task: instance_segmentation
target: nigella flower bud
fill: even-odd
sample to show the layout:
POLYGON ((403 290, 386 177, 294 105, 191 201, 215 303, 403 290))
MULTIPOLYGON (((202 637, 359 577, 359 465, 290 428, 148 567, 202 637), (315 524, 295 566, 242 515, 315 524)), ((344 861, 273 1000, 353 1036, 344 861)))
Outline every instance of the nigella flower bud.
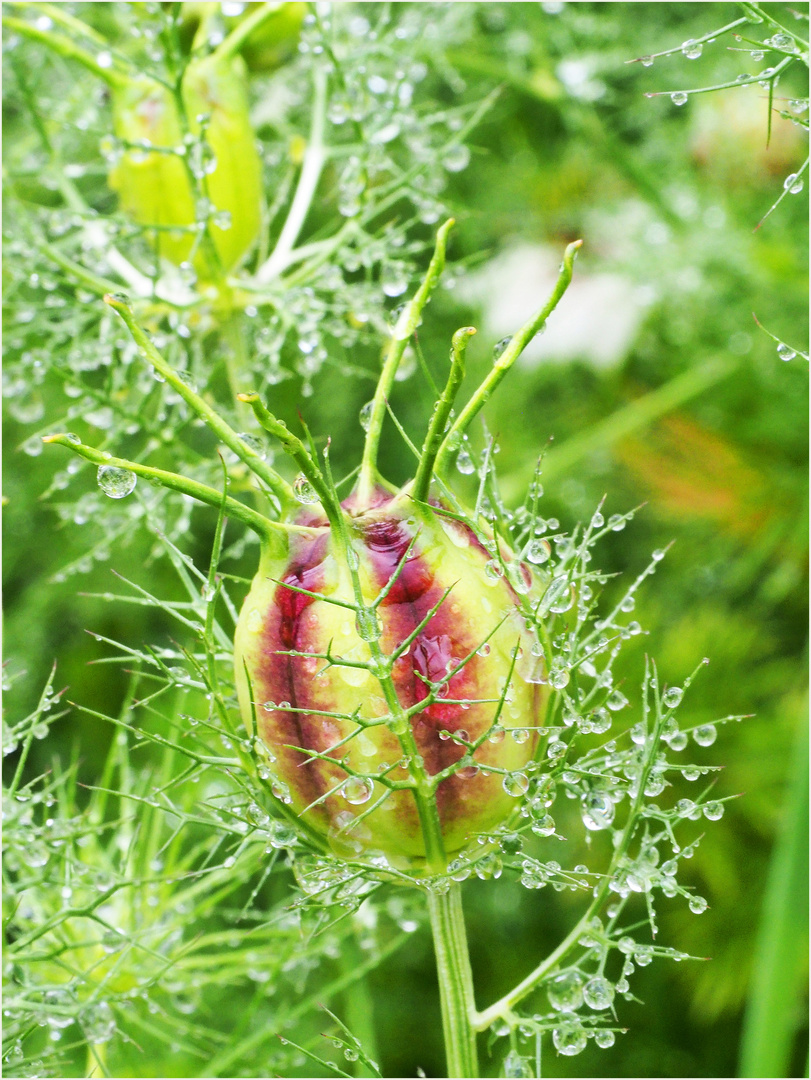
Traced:
POLYGON ((380 850, 391 859, 423 857, 425 845, 414 791, 399 786, 413 774, 403 748, 412 744, 429 778, 445 773, 434 793, 446 853, 459 849, 506 818, 527 786, 524 771, 536 748, 535 730, 545 694, 520 604, 531 584, 530 570, 501 555, 512 571, 509 575, 487 573, 494 559, 469 526, 443 514, 442 508, 418 506, 405 494, 392 495, 379 488, 366 506, 344 502, 351 547, 349 557, 316 506, 301 512, 287 551, 266 555, 242 609, 235 637, 236 675, 243 718, 271 751, 270 771, 295 811, 342 855, 380 850), (521 578, 518 591, 509 579, 521 578))
POLYGON ((111 88, 115 136, 127 147, 109 175, 110 186, 118 192, 122 210, 142 225, 154 227, 149 236, 160 255, 179 265, 192 258, 198 275, 211 279, 216 273, 215 261, 195 229, 206 225, 223 272, 232 269, 254 244, 261 225, 262 187, 261 166, 250 118, 244 65, 241 59, 223 58, 214 55, 190 62, 183 77, 182 96, 188 130, 180 118, 177 102, 169 89, 147 76, 137 76, 111 88), (198 181, 205 200, 199 200, 192 177, 198 181))

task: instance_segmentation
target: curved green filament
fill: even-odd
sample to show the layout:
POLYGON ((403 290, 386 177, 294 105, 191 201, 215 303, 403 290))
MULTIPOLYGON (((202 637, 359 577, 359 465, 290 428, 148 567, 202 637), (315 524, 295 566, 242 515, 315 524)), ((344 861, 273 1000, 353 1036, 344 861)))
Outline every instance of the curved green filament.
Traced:
POLYGON ((470 400, 443 439, 436 458, 435 471, 439 475, 448 468, 459 449, 462 437, 474 419, 527 345, 540 330, 563 296, 571 281, 575 256, 582 245, 582 240, 577 240, 567 246, 556 284, 547 302, 514 335, 470 400))

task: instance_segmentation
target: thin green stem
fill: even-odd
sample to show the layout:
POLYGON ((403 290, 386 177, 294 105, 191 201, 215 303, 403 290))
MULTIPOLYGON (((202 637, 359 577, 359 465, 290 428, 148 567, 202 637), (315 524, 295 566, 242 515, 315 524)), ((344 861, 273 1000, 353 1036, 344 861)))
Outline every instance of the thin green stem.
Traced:
POLYGON ((451 368, 445 388, 435 407, 423 447, 412 493, 414 498, 419 501, 427 501, 435 463, 454 401, 465 374, 465 354, 468 341, 477 331, 472 327, 462 327, 453 334, 451 356, 451 368))
MULTIPOLYGON (((704 44, 715 40, 722 35, 748 23, 748 19, 744 17, 736 20, 712 32, 699 37, 693 40, 695 45, 704 44)), ((669 56, 683 51, 683 45, 679 45, 670 49, 625 61, 626 64, 638 63, 644 60, 648 61, 663 57, 669 56)))
POLYGON ((338 498, 326 482, 322 473, 304 443, 287 428, 286 424, 276 418, 264 405, 256 393, 237 394, 239 401, 250 405, 256 418, 262 427, 280 441, 286 453, 294 459, 303 474, 315 491, 330 522, 334 524, 341 518, 342 512, 338 498))
POLYGON ((398 368, 410 338, 421 322, 421 314, 444 269, 446 247, 448 235, 455 222, 450 218, 438 230, 434 252, 425 278, 414 296, 405 306, 394 328, 391 341, 374 397, 366 436, 358 486, 359 496, 362 502, 369 497, 376 481, 378 449, 388 401, 398 368))
POLYGON ((274 494, 279 501, 283 510, 295 502, 295 495, 290 485, 263 460, 218 414, 206 401, 181 379, 177 373, 163 358, 146 334, 137 323, 127 300, 115 294, 107 294, 104 299, 106 303, 120 315, 149 363, 206 423, 225 445, 229 447, 274 494))
POLYGON ((10 6, 18 9, 36 11, 38 17, 44 15, 71 32, 76 33, 89 39, 97 46, 105 47, 109 44, 105 38, 87 24, 71 15, 63 9, 61 5, 53 3, 42 3, 35 0, 12 0, 10 6))
MULTIPOLYGON (((586 911, 574 927, 553 952, 542 961, 530 974, 490 1007, 474 1016, 473 1023, 476 1030, 483 1031, 500 1018, 511 1014, 514 1006, 536 988, 564 955, 577 944, 585 928, 601 908, 609 894, 609 883, 627 851, 640 820, 640 814, 645 796, 645 790, 653 763, 653 754, 649 754, 640 774, 637 791, 619 842, 615 848, 611 863, 600 884, 597 893, 586 911)), ((662 714, 658 697, 653 732, 649 735, 654 746, 658 745, 663 727, 671 712, 662 714)), ((645 713, 647 717, 650 688, 656 676, 651 677, 650 662, 646 662, 644 690, 645 713)))
POLYGON ((549 298, 542 308, 517 331, 443 439, 436 459, 435 472, 440 475, 449 467, 458 452, 464 434, 529 342, 535 337, 557 305, 571 282, 575 256, 582 245, 582 240, 577 240, 567 246, 556 284, 549 298))
POLYGON ((74 60, 82 65, 112 88, 122 90, 130 81, 128 76, 116 71, 110 67, 104 67, 84 49, 68 39, 13 16, 3 16, 2 23, 9 30, 18 33, 44 45, 53 52, 67 59, 74 60))
POLYGON ((454 883, 446 893, 431 891, 427 896, 436 958, 447 1065, 447 1077, 452 1078, 474 1078, 479 1076, 475 1028, 472 1021, 476 1014, 473 984, 461 898, 461 886, 454 883))
POLYGON ((267 518, 230 496, 223 497, 223 493, 209 486, 175 473, 113 456, 76 441, 74 437, 67 434, 56 434, 43 437, 43 442, 65 446, 84 459, 100 466, 109 466, 127 470, 138 476, 189 496, 203 503, 219 509, 223 507, 228 516, 241 521, 266 541, 282 532, 287 532, 290 527, 267 518))
POLYGON ((100 296, 104 295, 117 287, 117 283, 98 276, 83 266, 62 253, 51 244, 38 238, 34 241, 39 249, 52 261, 75 279, 100 296))
POLYGON ((257 271, 256 282, 263 286, 275 280, 290 263, 294 246, 303 226, 313 200, 326 158, 326 149, 324 139, 327 84, 327 72, 320 64, 314 71, 314 96, 312 109, 310 133, 299 180, 287 217, 273 251, 267 260, 257 271))
POLYGON ((250 36, 265 22, 279 13, 280 4, 276 2, 267 2, 243 19, 220 44, 212 54, 217 61, 232 59, 239 51, 247 41, 250 36))

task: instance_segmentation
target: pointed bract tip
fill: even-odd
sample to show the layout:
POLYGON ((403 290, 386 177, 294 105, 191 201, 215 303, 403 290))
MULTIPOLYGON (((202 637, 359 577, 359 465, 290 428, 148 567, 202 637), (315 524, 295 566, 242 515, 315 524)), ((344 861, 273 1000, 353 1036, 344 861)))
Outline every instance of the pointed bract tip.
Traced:
POLYGON ((130 310, 130 301, 128 295, 121 293, 105 293, 103 299, 106 304, 116 310, 130 310))

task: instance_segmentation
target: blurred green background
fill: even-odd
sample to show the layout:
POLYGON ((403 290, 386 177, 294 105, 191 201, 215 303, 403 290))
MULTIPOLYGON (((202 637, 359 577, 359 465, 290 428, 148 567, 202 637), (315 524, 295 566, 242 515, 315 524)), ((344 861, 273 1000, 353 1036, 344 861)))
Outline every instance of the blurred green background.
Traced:
MULTIPOLYGON (((486 410, 486 423, 500 444, 499 467, 507 497, 517 502, 540 450, 552 439, 544 466, 545 511, 568 527, 588 516, 604 494, 609 514, 646 504, 631 526, 605 543, 599 557, 606 572, 635 575, 655 548, 674 542, 667 558, 640 596, 636 615, 649 633, 626 648, 622 672, 629 697, 640 682, 644 653, 654 655, 665 681, 680 683, 704 655, 712 661, 691 692, 694 723, 752 713, 746 722, 724 726, 706 761, 725 766, 716 790, 720 796, 742 794, 709 830, 691 865, 692 882, 711 904, 701 917, 661 905, 661 939, 709 962, 656 963, 638 975, 635 992, 644 1003, 622 1004, 619 1021, 631 1030, 610 1050, 544 1061, 547 1076, 807 1076, 807 736, 807 363, 799 356, 785 364, 751 315, 783 342, 807 349, 807 196, 790 194, 757 231, 755 227, 806 156, 806 129, 776 115, 767 146, 767 92, 756 86, 691 97, 684 107, 646 93, 712 85, 758 69, 746 45, 724 37, 694 60, 677 53, 647 66, 625 62, 701 36, 740 16, 738 5, 709 3, 483 4, 442 55, 472 96, 500 84, 500 97, 470 138, 471 162, 451 178, 446 197, 459 221, 450 250, 455 264, 419 331, 419 345, 435 373, 441 370, 453 330, 467 323, 481 328, 469 349, 469 386, 482 376, 522 294, 545 281, 567 241, 584 238, 574 283, 533 356, 521 362, 486 410)), ((173 587, 165 564, 150 560, 151 538, 136 534, 112 551, 110 561, 58 584, 52 578, 87 550, 89 525, 60 524, 45 492, 56 467, 52 452, 30 458, 18 450, 34 429, 12 411, 5 424, 4 578, 10 714, 23 715, 35 702, 52 663, 77 702, 113 713, 125 690, 119 667, 92 663, 106 653, 84 630, 126 642, 164 641, 175 632, 156 609, 111 606, 82 594, 111 589, 111 569, 167 592, 173 587)), ((485 1005, 555 944, 571 921, 566 895, 530 892, 504 879, 467 885, 465 895, 479 1004, 485 1005)), ((369 980, 384 1076, 444 1075, 430 940, 423 928, 369 980)), ((332 437, 333 463, 348 470, 358 461, 363 433, 356 418, 372 384, 327 367, 316 378, 314 396, 302 400, 298 376, 278 386, 278 412, 293 423, 299 407, 312 431, 332 437)), ((83 778, 96 776, 110 733, 75 716, 61 722, 65 751, 78 738, 83 778)), ((411 433, 423 430, 432 404, 429 389, 413 380, 397 385, 391 405, 411 433)), ((411 465, 392 428, 380 455, 383 470, 394 482, 407 479, 411 465)), ((194 511, 188 551, 205 566, 214 523, 211 513, 194 511)), ((809 94, 797 68, 778 88, 775 109, 809 94)), ((23 119, 11 103, 5 141, 13 143, 23 119)), ((31 768, 46 766, 55 746, 35 746, 31 768)), ((378 358, 371 348, 351 359, 372 371, 378 358)), ((241 990, 222 987, 231 1009, 241 990)), ((45 384, 46 409, 60 391, 45 384)), ((254 573, 249 556, 233 572, 254 573)), ((315 205, 312 225, 327 215, 315 205)), ((789 21, 788 6, 771 4, 789 21)))

